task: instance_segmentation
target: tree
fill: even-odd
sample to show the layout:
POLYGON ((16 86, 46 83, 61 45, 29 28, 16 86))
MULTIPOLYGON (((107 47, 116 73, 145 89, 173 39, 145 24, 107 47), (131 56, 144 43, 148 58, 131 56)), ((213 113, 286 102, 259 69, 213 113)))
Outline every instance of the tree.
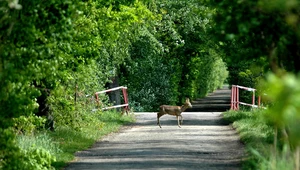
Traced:
POLYGON ((222 53, 217 50, 219 45, 212 41, 212 35, 207 31, 210 26, 211 19, 210 16, 213 12, 200 1, 183 1, 185 0, 175 1, 164 0, 148 3, 149 9, 157 16, 161 16, 161 19, 156 20, 149 22, 149 26, 142 27, 137 37, 133 42, 131 47, 129 64, 126 64, 121 71, 123 82, 131 86, 128 90, 132 89, 134 94, 129 96, 136 104, 134 105, 140 109, 147 108, 145 109, 157 110, 158 106, 162 104, 181 104, 185 97, 189 97, 193 98, 205 96, 208 92, 212 91, 221 86, 227 76, 226 71, 226 66, 221 57, 222 53))
POLYGON ((1 29, 0 33, 1 37, 0 53, 1 57, 0 64, 1 79, 0 92, 1 127, 7 127, 11 122, 11 118, 23 115, 29 115, 35 113, 38 106, 36 102, 36 98, 49 89, 55 88, 55 82, 49 80, 54 80, 58 72, 58 68, 60 63, 65 56, 56 45, 63 41, 68 40, 71 30, 71 26, 70 18, 73 14, 75 10, 73 4, 77 4, 75 0, 72 4, 68 1, 63 2, 49 1, 45 2, 35 1, 27 1, 22 3, 22 5, 15 3, 19 1, 1 1, 1 29))
POLYGON ((300 69, 299 60, 300 58, 298 45, 299 47, 299 23, 299 2, 291 0, 283 1, 273 1, 271 2, 263 0, 241 1, 222 1, 214 0, 214 4, 217 10, 216 21, 215 30, 219 36, 219 40, 223 41, 226 45, 223 46, 229 55, 231 61, 235 57, 239 60, 247 60, 258 59, 262 56, 264 56, 269 64, 269 68, 274 72, 277 72, 278 68, 297 73, 300 69), (247 54, 243 52, 247 50, 247 54))

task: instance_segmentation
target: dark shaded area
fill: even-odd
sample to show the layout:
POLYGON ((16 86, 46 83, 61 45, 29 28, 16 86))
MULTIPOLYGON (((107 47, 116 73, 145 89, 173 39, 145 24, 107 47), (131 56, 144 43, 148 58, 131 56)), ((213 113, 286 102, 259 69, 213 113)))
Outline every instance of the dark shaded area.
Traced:
MULTIPOLYGON (((133 169, 131 170, 138 169, 161 169, 165 168, 170 169, 206 169, 204 170, 211 169, 222 169, 224 170, 229 169, 227 170, 234 169, 239 169, 240 165, 239 163, 234 162, 230 164, 226 163, 217 163, 215 162, 207 163, 203 165, 198 164, 201 162, 196 162, 196 161, 192 163, 191 162, 187 162, 183 164, 179 164, 174 161, 162 161, 164 160, 158 161, 142 161, 144 162, 139 161, 135 161, 131 160, 133 161, 119 162, 114 162, 114 167, 119 167, 121 166, 125 169, 133 169)), ((101 169, 107 169, 107 165, 109 167, 111 163, 101 162, 103 163, 92 163, 88 162, 90 163, 74 163, 75 166, 77 164, 78 167, 83 169, 87 166, 91 166, 98 167, 101 169)), ((114 168, 112 169, 116 169, 118 168, 114 168)), ((94 168, 97 169, 99 169, 98 168, 94 168)))
MULTIPOLYGON (((183 122, 182 125, 185 126, 214 126, 229 125, 230 123, 229 121, 222 119, 222 117, 217 118, 207 117, 203 116, 201 117, 201 113, 199 113, 199 117, 202 119, 195 119, 189 118, 187 119, 189 116, 184 113, 182 113, 183 118, 183 122)), ((164 115, 160 120, 162 126, 177 126, 177 120, 175 116, 164 115), (164 117, 167 116, 168 116, 168 118, 164 117)), ((145 125, 150 126, 148 125, 153 125, 157 126, 157 121, 156 119, 152 120, 154 119, 150 120, 149 120, 142 122, 136 122, 135 125, 139 125, 143 126, 145 125)))
POLYGON ((242 159, 244 154, 243 145, 239 140, 237 132, 233 130, 223 118, 222 113, 218 112, 183 112, 183 124, 180 129, 177 125, 177 120, 175 116, 165 115, 160 118, 162 129, 156 124, 157 118, 156 113, 150 112, 145 113, 135 113, 137 122, 126 126, 117 133, 108 136, 98 142, 90 149, 76 153, 76 162, 72 162, 66 169, 68 170, 83 169, 95 170, 98 169, 108 170, 115 169, 177 169, 200 170, 214 169, 219 170, 236 170, 241 169, 242 159))
MULTIPOLYGON (((115 90, 117 91, 113 91, 106 93, 109 97, 110 102, 114 105, 120 105, 121 103, 120 90, 115 90)), ((111 83, 106 83, 105 86, 106 89, 110 89, 121 86, 119 84, 119 77, 117 76, 111 78, 111 83)), ((118 111, 122 110, 120 108, 116 108, 117 112, 118 111)))
POLYGON ((40 84, 38 84, 35 80, 33 83, 34 87, 40 90, 41 94, 41 95, 37 97, 37 102, 39 106, 38 108, 38 112, 34 114, 36 114, 38 116, 45 117, 47 121, 46 122, 45 127, 50 130, 53 131, 54 131, 55 127, 54 117, 53 116, 50 110, 51 110, 47 100, 49 99, 47 98, 51 95, 51 91, 53 88, 53 86, 49 85, 49 83, 45 80, 40 84))

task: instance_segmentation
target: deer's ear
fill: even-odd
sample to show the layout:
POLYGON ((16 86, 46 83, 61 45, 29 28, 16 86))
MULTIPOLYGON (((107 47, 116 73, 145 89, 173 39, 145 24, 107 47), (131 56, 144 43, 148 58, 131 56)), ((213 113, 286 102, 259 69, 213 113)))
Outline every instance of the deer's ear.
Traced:
POLYGON ((186 98, 186 102, 189 102, 189 98, 186 98))

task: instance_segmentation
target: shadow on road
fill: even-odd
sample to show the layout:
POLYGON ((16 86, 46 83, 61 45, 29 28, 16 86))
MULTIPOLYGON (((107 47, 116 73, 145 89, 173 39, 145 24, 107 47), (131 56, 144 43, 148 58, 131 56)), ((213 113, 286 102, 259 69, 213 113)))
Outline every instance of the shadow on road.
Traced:
POLYGON ((207 113, 183 113, 184 121, 181 129, 178 127, 176 117, 167 115, 161 117, 161 121, 162 129, 156 125, 156 113, 136 113, 137 122, 127 126, 117 133, 109 135, 98 142, 90 149, 76 153, 76 161, 73 162, 65 169, 70 170, 79 170, 83 169, 90 170, 103 169, 101 170, 122 169, 133 169, 131 170, 144 169, 163 170, 168 169, 207 170, 211 169, 216 170, 233 170, 241 169, 241 162, 243 155, 243 146, 240 142, 237 134, 222 118, 221 113, 205 112, 207 113))
MULTIPOLYGON (((182 126, 221 126, 228 125, 231 123, 230 122, 223 119, 221 113, 215 113, 211 112, 203 113, 199 112, 198 114, 194 114, 186 113, 188 114, 182 113, 183 118, 183 122, 182 126)), ((142 126, 149 126, 153 125, 157 126, 157 118, 155 113, 149 113, 149 115, 143 115, 142 117, 142 121, 139 121, 139 118, 138 120, 135 124, 135 125, 142 126)), ((177 126, 177 119, 175 116, 165 115, 160 118, 160 122, 162 126, 173 126, 171 125, 177 126)), ((139 117, 138 113, 136 117, 139 117)))

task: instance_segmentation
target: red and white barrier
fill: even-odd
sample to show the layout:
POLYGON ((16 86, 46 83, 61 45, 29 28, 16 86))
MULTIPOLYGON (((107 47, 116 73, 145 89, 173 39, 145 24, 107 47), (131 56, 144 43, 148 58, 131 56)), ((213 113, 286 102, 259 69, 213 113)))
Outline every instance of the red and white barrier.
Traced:
POLYGON ((231 94, 231 110, 239 110, 239 104, 254 107, 252 108, 256 108, 260 107, 260 95, 258 98, 258 105, 255 105, 255 95, 256 89, 252 88, 244 87, 245 86, 232 85, 231 94), (239 89, 247 90, 248 91, 252 92, 252 104, 247 103, 239 101, 239 89))
POLYGON ((127 114, 129 110, 128 98, 127 91, 127 87, 121 86, 119 87, 114 88, 106 90, 105 90, 98 92, 95 93, 96 100, 99 106, 100 101, 99 103, 99 95, 97 94, 101 94, 110 92, 115 91, 121 89, 122 89, 124 100, 124 104, 118 105, 107 107, 102 108, 102 110, 106 110, 116 108, 124 107, 124 112, 125 110, 127 114))

